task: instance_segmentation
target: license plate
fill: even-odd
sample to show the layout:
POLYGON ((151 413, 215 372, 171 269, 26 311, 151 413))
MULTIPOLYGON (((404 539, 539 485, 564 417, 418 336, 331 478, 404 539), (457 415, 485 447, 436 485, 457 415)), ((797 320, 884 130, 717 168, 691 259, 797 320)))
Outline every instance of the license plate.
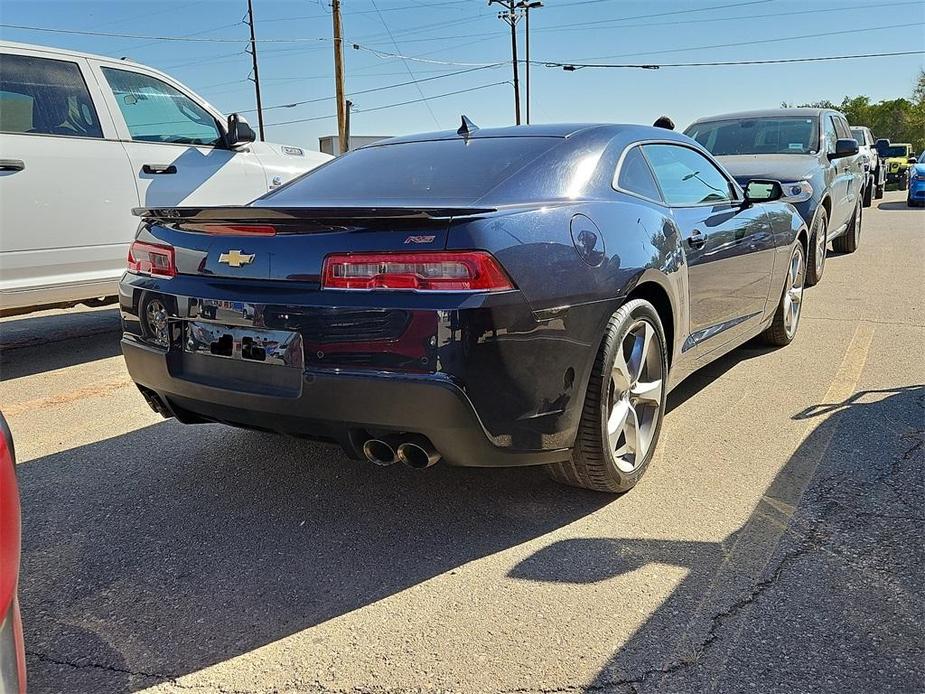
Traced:
POLYGON ((189 321, 186 325, 186 332, 184 342, 184 352, 255 363, 299 368, 303 368, 304 362, 301 336, 298 332, 246 328, 208 323, 189 321))

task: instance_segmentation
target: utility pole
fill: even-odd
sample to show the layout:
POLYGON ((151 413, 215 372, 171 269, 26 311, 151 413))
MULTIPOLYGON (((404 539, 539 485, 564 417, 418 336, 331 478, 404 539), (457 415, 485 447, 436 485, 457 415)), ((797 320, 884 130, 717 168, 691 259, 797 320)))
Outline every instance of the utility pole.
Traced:
POLYGON ((515 123, 520 126, 521 120, 519 80, 519 68, 517 52, 517 47, 516 24, 519 18, 518 14, 516 10, 514 0, 489 0, 489 6, 496 3, 506 9, 498 14, 498 18, 506 22, 510 27, 511 31, 512 53, 513 80, 515 109, 515 123))
POLYGON ((531 124, 530 109, 531 104, 530 87, 530 70, 531 66, 530 59, 530 25, 529 18, 531 9, 537 9, 543 7, 543 3, 539 0, 535 0, 531 2, 525 0, 521 0, 517 4, 517 8, 522 9, 525 19, 525 55, 526 97, 526 123, 531 124))
POLYGON ((255 86, 256 104, 257 110, 259 135, 261 140, 265 140, 262 106, 258 66, 258 62, 253 11, 252 0, 248 0, 248 23, 250 30, 250 51, 252 58, 253 81, 255 86))
POLYGON ((340 0, 332 0, 333 41, 334 45, 335 89, 336 94, 339 148, 341 154, 346 153, 349 147, 347 117, 344 87, 343 45, 340 5, 340 0))

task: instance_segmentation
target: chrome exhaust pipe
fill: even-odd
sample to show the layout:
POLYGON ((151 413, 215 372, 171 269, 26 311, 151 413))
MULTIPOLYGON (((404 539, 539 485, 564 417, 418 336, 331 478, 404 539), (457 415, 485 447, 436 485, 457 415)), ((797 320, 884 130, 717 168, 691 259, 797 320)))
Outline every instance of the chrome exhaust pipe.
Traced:
POLYGON ((371 438, 364 443, 362 449, 364 455, 368 461, 376 465, 383 466, 387 466, 398 462, 398 458, 396 448, 399 440, 397 436, 387 436, 380 439, 371 438))
POLYGON ((437 463, 441 458, 440 454, 425 436, 421 435, 413 435, 408 437, 406 441, 400 445, 397 450, 397 456, 399 461, 409 467, 417 469, 423 469, 431 466, 437 463))

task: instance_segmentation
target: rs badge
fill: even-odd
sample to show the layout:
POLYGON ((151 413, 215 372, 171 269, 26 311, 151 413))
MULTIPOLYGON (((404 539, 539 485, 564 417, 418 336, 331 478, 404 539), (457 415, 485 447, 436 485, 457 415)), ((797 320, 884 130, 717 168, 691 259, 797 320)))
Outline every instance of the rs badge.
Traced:
POLYGON ((221 253, 219 257, 219 262, 227 264, 231 267, 237 268, 250 263, 254 260, 256 254, 245 254, 238 250, 230 250, 226 253, 221 253))

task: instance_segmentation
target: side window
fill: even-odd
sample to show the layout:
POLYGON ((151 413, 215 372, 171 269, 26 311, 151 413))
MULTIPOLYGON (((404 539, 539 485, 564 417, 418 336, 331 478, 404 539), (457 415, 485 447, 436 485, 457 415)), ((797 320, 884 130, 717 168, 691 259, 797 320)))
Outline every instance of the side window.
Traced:
POLYGON ((851 133, 847 123, 844 119, 840 117, 835 117, 835 123, 836 133, 839 139, 853 139, 851 133))
POLYGON ((629 150, 625 156, 621 165, 617 182, 617 187, 621 189, 655 201, 661 201, 661 195, 651 170, 643 155, 640 147, 636 146, 629 150))
POLYGON ((666 202, 671 205, 694 205, 708 203, 721 203, 734 199, 730 182, 713 163, 697 151, 686 147, 664 144, 643 145, 643 149, 651 165, 666 202))
POLYGON ((823 119, 823 131, 825 151, 831 153, 835 151, 836 141, 838 137, 835 128, 833 116, 827 115, 823 119))
POLYGON ((102 130, 86 84, 76 63, 21 55, 0 54, 0 131, 10 133, 27 133, 102 138, 102 130))
POLYGON ((214 145, 220 142, 221 134, 214 118, 205 109, 173 87, 158 79, 136 72, 104 67, 103 71, 127 125, 133 140, 137 141, 200 145, 214 145))

